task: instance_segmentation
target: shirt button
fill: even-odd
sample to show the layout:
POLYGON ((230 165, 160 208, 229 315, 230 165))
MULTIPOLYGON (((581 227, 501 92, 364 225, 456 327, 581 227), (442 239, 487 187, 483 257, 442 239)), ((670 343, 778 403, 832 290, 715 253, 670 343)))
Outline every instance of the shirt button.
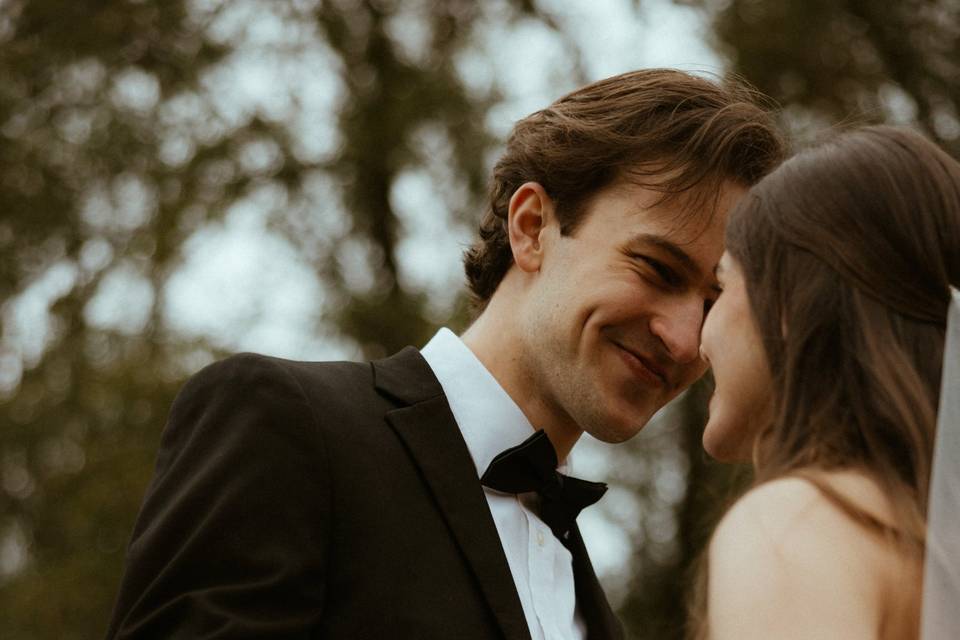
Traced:
POLYGON ((545 538, 542 530, 538 530, 537 533, 537 544, 541 547, 543 547, 545 543, 545 538))

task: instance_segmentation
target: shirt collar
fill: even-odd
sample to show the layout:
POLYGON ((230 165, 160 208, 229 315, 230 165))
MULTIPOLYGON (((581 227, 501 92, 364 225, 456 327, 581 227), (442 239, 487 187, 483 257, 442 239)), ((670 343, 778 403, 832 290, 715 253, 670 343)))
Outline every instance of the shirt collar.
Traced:
MULTIPOLYGON (((463 341, 448 328, 441 328, 420 352, 433 371, 445 393, 449 405, 480 476, 485 471, 494 457, 506 449, 519 444, 532 435, 534 428, 516 403, 463 341)), ((569 456, 560 470, 570 467, 569 456)))

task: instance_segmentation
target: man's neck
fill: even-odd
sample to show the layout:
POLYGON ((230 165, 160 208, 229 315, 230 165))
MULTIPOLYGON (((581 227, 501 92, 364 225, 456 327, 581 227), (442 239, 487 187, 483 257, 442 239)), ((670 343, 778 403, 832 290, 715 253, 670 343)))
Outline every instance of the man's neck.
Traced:
POLYGON ((563 462, 583 432, 566 413, 547 401, 535 378, 528 371, 529 364, 525 360, 524 342, 518 335, 515 323, 497 322, 505 315, 491 312, 496 310, 488 307, 461 337, 463 341, 522 411, 535 429, 543 429, 554 446, 559 461, 563 462))

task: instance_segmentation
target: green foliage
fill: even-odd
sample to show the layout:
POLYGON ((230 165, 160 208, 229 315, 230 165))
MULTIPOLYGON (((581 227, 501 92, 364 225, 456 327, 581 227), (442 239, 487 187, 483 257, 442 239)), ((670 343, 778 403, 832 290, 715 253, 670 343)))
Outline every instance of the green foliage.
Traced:
POLYGON ((956 64, 960 50, 956 6, 941 0, 910 0, 899 2, 873 2, 869 0, 830 0, 767 2, 760 0, 733 0, 721 3, 701 0, 686 4, 702 5, 710 12, 716 41, 732 62, 733 69, 785 106, 785 123, 804 138, 836 123, 895 122, 915 124, 955 155, 960 151, 960 121, 957 114, 960 103, 960 71, 956 64))
MULTIPOLYGON (((703 450, 701 442, 702 431, 707 418, 707 402, 712 391, 712 381, 709 375, 691 387, 669 410, 670 414, 665 420, 668 431, 648 441, 642 432, 633 460, 655 460, 664 456, 663 446, 651 441, 667 437, 667 454, 675 458, 674 467, 682 471, 685 488, 679 500, 665 501, 655 495, 643 495, 643 502, 647 509, 643 519, 651 519, 651 509, 667 510, 672 516, 671 523, 675 531, 666 544, 639 543, 634 551, 633 566, 635 573, 626 599, 620 610, 621 617, 632 637, 646 639, 684 639, 691 597, 701 570, 701 564, 710 535, 725 510, 750 480, 749 468, 742 465, 724 465, 711 460, 703 450)), ((641 495, 658 484, 655 477, 632 487, 641 495)), ((644 539, 656 538, 655 532, 646 532, 644 539)))
MULTIPOLYGON (((0 589, 6 638, 85 638, 100 635, 114 595, 125 543, 152 464, 156 433, 182 372, 149 308, 136 335, 89 326, 83 310, 107 274, 122 264, 154 293, 188 230, 182 223, 185 202, 193 198, 189 185, 173 197, 142 200, 124 216, 107 213, 120 200, 159 190, 166 181, 183 179, 181 173, 158 160, 157 108, 163 101, 195 90, 201 72, 222 58, 224 50, 203 37, 203 25, 191 19, 184 3, 8 2, 0 10, 0 125, 3 136, 0 153, 0 299, 5 300, 0 358, 0 459, 3 490, 0 494, 0 544, 4 550, 0 589), (12 318, 30 299, 49 306, 49 311, 17 324, 12 318), (90 207, 92 194, 108 193, 102 208, 90 207), (52 276, 58 282, 53 293, 41 291, 52 276)), ((214 147, 196 155, 188 169, 224 152, 214 147)))

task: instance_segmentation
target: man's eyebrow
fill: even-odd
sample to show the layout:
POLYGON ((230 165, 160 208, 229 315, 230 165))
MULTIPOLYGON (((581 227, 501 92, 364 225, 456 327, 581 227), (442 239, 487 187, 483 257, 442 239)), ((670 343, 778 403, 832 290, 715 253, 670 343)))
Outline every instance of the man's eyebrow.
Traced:
POLYGON ((701 273, 701 269, 685 250, 678 245, 662 236, 654 234, 638 234, 631 239, 630 245, 643 244, 654 247, 670 255, 675 261, 679 263, 683 270, 697 274, 701 273))

